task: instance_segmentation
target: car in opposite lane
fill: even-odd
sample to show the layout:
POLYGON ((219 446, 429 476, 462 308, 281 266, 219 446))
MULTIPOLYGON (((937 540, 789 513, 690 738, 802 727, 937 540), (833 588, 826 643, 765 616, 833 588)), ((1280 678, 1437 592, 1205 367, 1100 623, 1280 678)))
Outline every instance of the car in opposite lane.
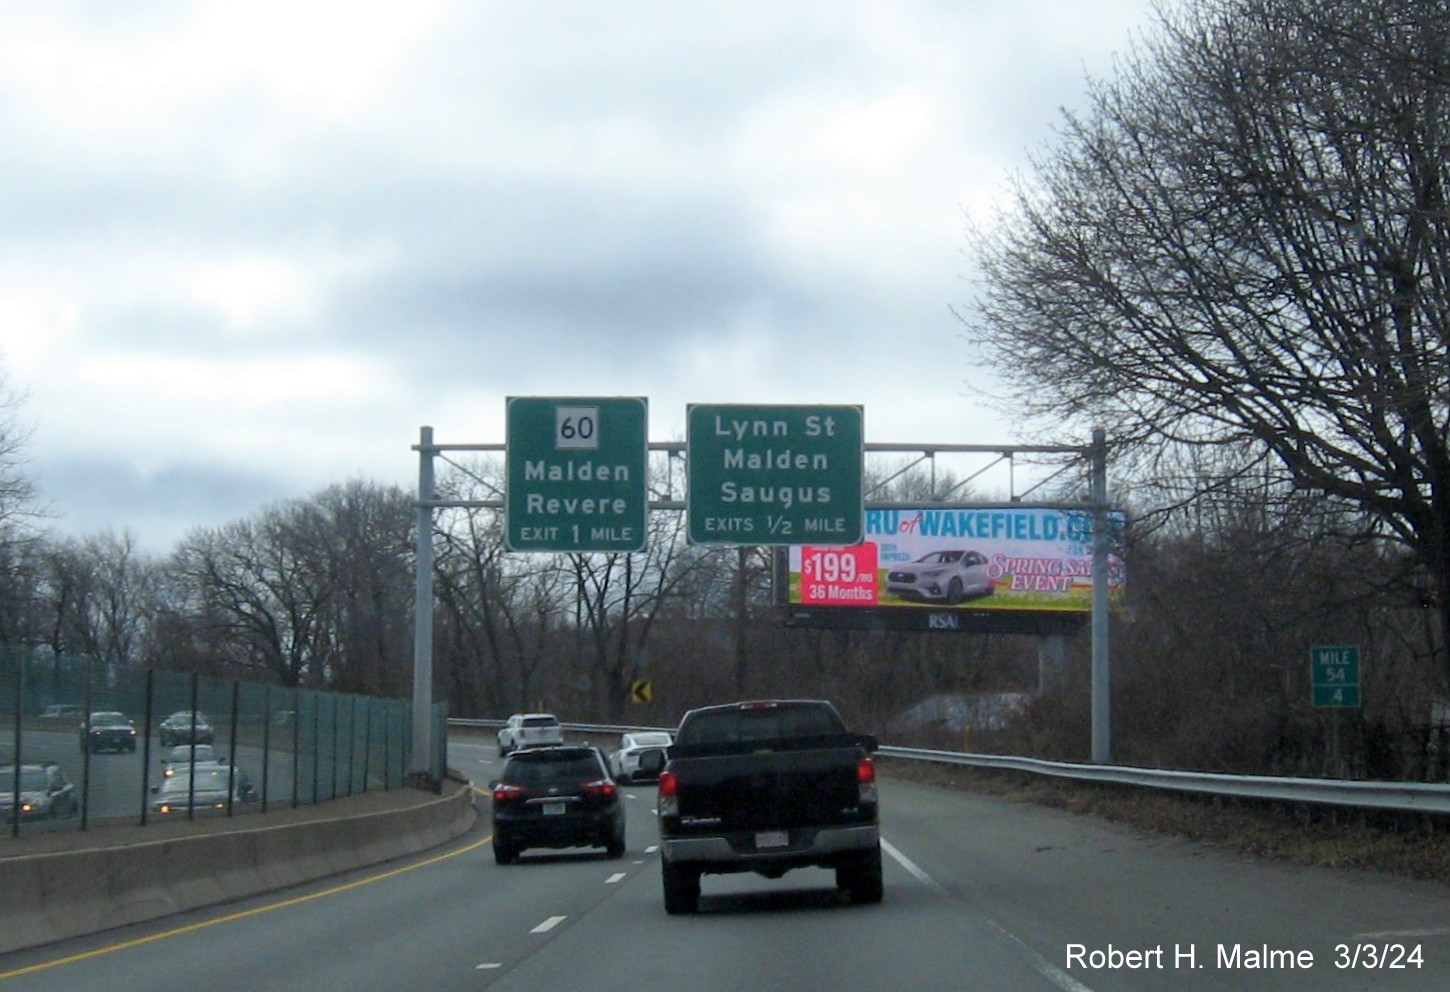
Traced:
POLYGON ((641 769, 641 758, 652 752, 664 752, 672 743, 672 734, 665 731, 638 731, 622 734, 619 747, 608 757, 611 773, 617 782, 630 783, 641 781, 657 781, 658 770, 641 769))
POLYGON ((179 745, 172 748, 160 758, 163 776, 169 778, 193 764, 225 764, 227 759, 210 744, 199 744, 195 745, 179 745))
POLYGON ((15 765, 0 766, 0 822, 10 823, 17 817, 22 821, 76 816, 79 812, 79 797, 74 785, 68 780, 60 766, 53 762, 19 765, 18 773, 15 765))
POLYGON ((234 766, 216 763, 207 763, 180 769, 174 776, 166 778, 161 785, 153 787, 154 798, 151 803, 151 812, 161 815, 171 815, 191 810, 197 813, 223 811, 252 803, 257 799, 255 787, 247 774, 234 766))
POLYGON ((214 740, 214 729, 205 715, 199 711, 178 711, 167 717, 159 726, 159 742, 162 747, 171 747, 183 744, 211 744, 214 740))
POLYGON ((135 753, 137 747, 137 733, 133 722, 122 713, 115 711, 92 712, 88 721, 81 724, 80 747, 83 752, 89 750, 92 754, 107 751, 135 753))
POLYGON ((602 751, 591 745, 560 745, 514 750, 505 764, 501 777, 491 784, 494 858, 498 864, 512 864, 526 848, 604 847, 609 858, 621 858, 625 851, 625 812, 617 785, 610 776, 602 751))
POLYGON ((550 713, 532 713, 518 713, 511 715, 497 734, 499 757, 506 757, 513 751, 521 748, 564 744, 562 727, 557 717, 550 713))

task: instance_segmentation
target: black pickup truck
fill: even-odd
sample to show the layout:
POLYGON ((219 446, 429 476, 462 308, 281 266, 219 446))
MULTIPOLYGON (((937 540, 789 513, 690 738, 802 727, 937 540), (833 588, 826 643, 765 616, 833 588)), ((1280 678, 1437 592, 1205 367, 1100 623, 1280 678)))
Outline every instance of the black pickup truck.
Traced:
POLYGON ((837 883, 857 903, 878 903, 883 897, 877 790, 871 753, 877 745, 873 737, 850 733, 830 702, 809 700, 770 700, 705 707, 686 712, 663 762, 658 793, 664 901, 668 914, 692 913, 698 906, 701 874, 753 872, 774 879, 797 867, 815 866, 834 868, 837 883))

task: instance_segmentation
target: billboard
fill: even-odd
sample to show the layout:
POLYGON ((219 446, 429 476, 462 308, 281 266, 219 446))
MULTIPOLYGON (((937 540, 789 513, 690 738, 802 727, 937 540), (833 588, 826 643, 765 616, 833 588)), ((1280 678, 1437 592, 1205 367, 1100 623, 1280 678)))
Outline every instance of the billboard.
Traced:
MULTIPOLYGON (((1082 615, 1091 612, 1093 577, 1092 513, 1089 509, 1013 505, 873 508, 866 511, 863 542, 847 547, 789 546, 783 570, 783 605, 818 608, 1040 613, 1082 615)), ((1121 557, 1110 552, 1108 578, 1110 602, 1120 602, 1125 592, 1125 571, 1121 557)), ((1115 533, 1120 533, 1126 517, 1118 510, 1108 517, 1115 533)))

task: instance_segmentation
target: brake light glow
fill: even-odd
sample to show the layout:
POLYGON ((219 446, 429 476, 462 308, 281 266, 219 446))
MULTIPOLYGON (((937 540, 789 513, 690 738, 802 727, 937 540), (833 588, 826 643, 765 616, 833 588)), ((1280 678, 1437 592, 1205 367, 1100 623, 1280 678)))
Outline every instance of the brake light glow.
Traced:
POLYGON ((521 786, 500 782, 494 788, 492 792, 492 799, 496 802, 504 802, 521 798, 527 794, 527 789, 521 786))
POLYGON ((607 778, 584 783, 582 787, 588 795, 601 798, 606 798, 614 795, 616 791, 615 783, 607 778))
POLYGON ((657 813, 661 816, 677 816, 679 811, 678 788, 678 780, 674 772, 667 770, 661 772, 658 783, 657 804, 657 813))
POLYGON ((873 760, 868 757, 860 759, 857 764, 858 796, 860 803, 877 803, 876 773, 873 760))

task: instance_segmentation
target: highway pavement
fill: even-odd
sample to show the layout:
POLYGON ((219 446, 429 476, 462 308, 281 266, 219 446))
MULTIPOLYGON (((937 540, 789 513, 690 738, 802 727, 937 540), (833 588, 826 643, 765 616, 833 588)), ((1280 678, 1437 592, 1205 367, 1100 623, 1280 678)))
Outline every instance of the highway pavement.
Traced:
MULTIPOLYGON (((882 783, 887 895, 881 905, 852 906, 825 871, 803 870, 773 881, 750 876, 705 877, 699 914, 672 918, 662 908, 651 786, 628 786, 629 850, 619 861, 591 851, 528 852, 513 866, 492 863, 486 801, 474 832, 424 854, 269 895, 0 956, 0 989, 142 991, 185 987, 217 992, 276 990, 567 992, 819 990, 1053 990, 1057 992, 1435 990, 1450 988, 1450 887, 1365 873, 1287 866, 1156 836, 1071 813, 886 778, 882 783)), ((499 766, 491 741, 458 737, 450 745, 450 765, 484 786, 499 766)))

